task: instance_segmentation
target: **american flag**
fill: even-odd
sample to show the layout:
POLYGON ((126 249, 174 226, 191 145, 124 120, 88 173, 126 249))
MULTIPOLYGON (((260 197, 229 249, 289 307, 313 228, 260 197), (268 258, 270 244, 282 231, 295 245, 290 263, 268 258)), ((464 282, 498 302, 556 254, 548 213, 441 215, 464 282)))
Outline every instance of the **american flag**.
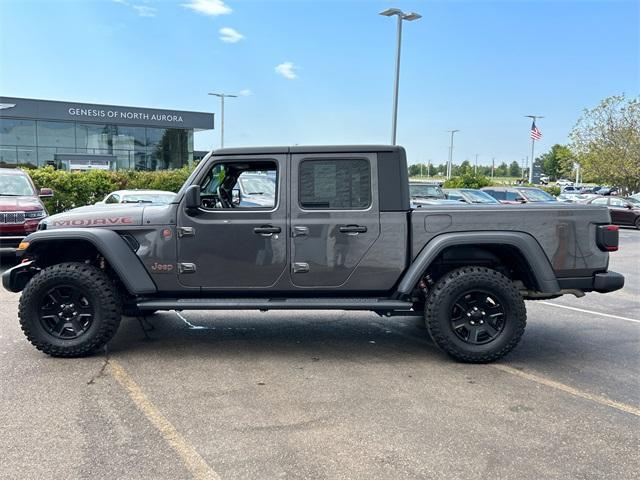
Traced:
POLYGON ((541 132, 537 127, 534 120, 531 127, 530 135, 531 139, 535 140, 539 140, 542 136, 541 132))

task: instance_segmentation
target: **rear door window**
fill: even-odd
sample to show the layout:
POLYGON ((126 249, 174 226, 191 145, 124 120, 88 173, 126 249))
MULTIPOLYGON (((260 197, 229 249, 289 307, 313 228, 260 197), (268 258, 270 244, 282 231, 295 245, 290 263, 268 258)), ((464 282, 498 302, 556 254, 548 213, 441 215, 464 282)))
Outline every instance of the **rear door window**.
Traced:
POLYGON ((299 204, 302 209, 325 209, 330 210, 353 209, 367 209, 371 204, 371 169, 368 159, 309 159, 301 161, 299 175, 299 204))

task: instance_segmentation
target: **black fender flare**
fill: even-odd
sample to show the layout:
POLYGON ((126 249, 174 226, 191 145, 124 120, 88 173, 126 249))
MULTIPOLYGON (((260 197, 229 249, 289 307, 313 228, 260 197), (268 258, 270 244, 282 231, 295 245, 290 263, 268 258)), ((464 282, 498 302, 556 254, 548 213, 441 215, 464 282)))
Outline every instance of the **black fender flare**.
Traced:
POLYGON ((23 255, 28 255, 32 251, 49 242, 58 241, 81 241, 91 243, 112 268, 128 291, 134 295, 155 293, 158 289, 139 258, 127 243, 119 234, 112 230, 100 228, 70 228, 68 229, 61 229, 37 231, 29 235, 23 241, 30 243, 23 255))
POLYGON ((471 232, 455 232, 442 234, 437 236, 427 243, 407 270, 397 287, 397 295, 401 296, 409 294, 420 280, 429 266, 443 250, 449 247, 463 245, 508 245, 517 249, 527 261, 537 285, 537 291, 545 293, 559 293, 560 287, 553 270, 546 254, 534 237, 524 232, 496 231, 475 231, 471 232))

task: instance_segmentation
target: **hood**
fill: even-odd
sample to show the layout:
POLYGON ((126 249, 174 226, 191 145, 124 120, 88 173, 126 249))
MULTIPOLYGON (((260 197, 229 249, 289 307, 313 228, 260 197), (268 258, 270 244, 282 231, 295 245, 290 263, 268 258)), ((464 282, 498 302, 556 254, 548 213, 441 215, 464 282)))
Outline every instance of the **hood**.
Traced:
POLYGON ((145 207, 138 204, 115 204, 113 205, 93 205, 74 209, 48 217, 43 223, 47 224, 46 230, 62 228, 95 227, 109 227, 114 228, 126 226, 141 226, 145 207))
POLYGON ((38 197, 34 196, 0 196, 0 211, 4 212, 21 211, 28 211, 43 210, 44 206, 38 197))

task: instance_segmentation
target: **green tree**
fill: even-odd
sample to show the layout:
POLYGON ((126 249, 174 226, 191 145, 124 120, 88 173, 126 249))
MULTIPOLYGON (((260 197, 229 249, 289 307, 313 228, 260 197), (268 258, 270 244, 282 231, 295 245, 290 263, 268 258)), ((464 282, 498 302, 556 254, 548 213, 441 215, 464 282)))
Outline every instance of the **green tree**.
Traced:
POLYGON ((607 97, 592 109, 586 109, 571 133, 572 146, 577 155, 585 179, 617 186, 629 192, 640 192, 640 97, 628 99, 623 95, 607 97))
POLYGON ((506 163, 502 162, 499 166, 495 168, 494 176, 499 177, 504 177, 508 176, 508 167, 506 163))
POLYGON ((508 176, 515 177, 519 177, 522 175, 522 171, 520 166, 517 161, 514 160, 509 166, 508 169, 508 176))
POLYGON ((572 173, 574 164, 576 160, 576 156, 568 146, 558 144, 554 144, 548 152, 540 156, 536 161, 541 162, 543 174, 544 173, 549 176, 551 180, 556 180, 560 178, 567 177, 572 173))

